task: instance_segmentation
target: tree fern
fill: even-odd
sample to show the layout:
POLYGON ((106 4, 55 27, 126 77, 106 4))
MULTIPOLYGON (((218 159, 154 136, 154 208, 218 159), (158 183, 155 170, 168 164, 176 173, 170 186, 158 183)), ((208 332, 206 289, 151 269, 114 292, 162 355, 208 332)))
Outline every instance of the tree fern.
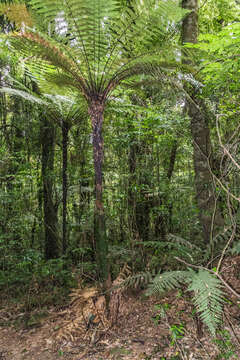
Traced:
MULTIPOLYGON (((12 48, 20 54, 30 70, 35 72, 39 78, 63 86, 73 87, 86 99, 92 126, 93 155, 95 174, 95 236, 99 275, 102 280, 107 280, 108 265, 107 248, 102 191, 103 183, 102 165, 103 161, 103 150, 102 127, 106 102, 113 90, 122 82, 132 76, 143 74, 152 74, 158 67, 162 68, 165 59, 169 57, 170 51, 164 52, 160 50, 158 38, 168 32, 170 22, 176 23, 187 12, 176 6, 175 1, 135 0, 128 6, 122 6, 122 0, 30 0, 28 4, 33 14, 33 19, 37 20, 33 28, 21 26, 21 31, 8 36, 8 42, 12 48), (63 80, 67 80, 64 84, 63 80)), ((14 10, 11 14, 1 11, 14 19, 14 10)))

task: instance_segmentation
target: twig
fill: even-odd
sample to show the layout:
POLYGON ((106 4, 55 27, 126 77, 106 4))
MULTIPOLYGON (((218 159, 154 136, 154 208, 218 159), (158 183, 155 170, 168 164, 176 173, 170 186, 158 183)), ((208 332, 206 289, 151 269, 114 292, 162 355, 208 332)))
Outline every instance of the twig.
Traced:
POLYGON ((219 270, 221 266, 223 259, 227 250, 231 243, 234 239, 236 232, 236 225, 237 227, 235 220, 234 220, 230 204, 230 199, 228 194, 227 199, 227 201, 229 213, 230 217, 233 227, 231 235, 224 248, 221 254, 221 256, 218 263, 217 267, 217 271, 215 272, 219 273, 219 270))
POLYGON ((177 257, 174 257, 175 259, 189 267, 190 267, 207 271, 215 275, 224 285, 227 289, 239 299, 240 299, 240 294, 235 291, 222 277, 219 273, 217 273, 214 271, 203 266, 201 266, 190 264, 183 260, 177 257))

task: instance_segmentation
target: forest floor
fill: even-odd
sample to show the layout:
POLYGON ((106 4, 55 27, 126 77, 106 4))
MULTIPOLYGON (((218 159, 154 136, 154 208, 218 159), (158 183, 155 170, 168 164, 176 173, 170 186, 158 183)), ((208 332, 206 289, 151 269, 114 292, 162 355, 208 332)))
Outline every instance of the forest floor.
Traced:
MULTIPOLYGON (((180 292, 171 292, 166 297, 159 299, 154 297, 146 298, 144 292, 126 293, 116 291, 110 304, 111 320, 106 317, 104 298, 97 295, 96 288, 74 289, 70 303, 63 308, 59 309, 54 308, 44 312, 37 311, 28 315, 21 313, 16 314, 12 308, 3 307, 0 311, 0 360, 58 360, 65 359, 78 360, 82 359, 91 360, 176 360, 205 360, 240 359, 240 310, 238 300, 233 295, 227 294, 228 301, 224 307, 224 330, 217 337, 217 341, 212 339, 206 329, 199 326, 199 322, 194 314, 193 307, 190 300, 180 292), (17 319, 24 319, 26 326, 16 327, 17 319), (15 321, 9 321, 14 317, 15 321)), ((236 291, 240 291, 240 280, 235 276, 236 268, 240 263, 240 256, 225 261, 225 277, 236 291)))

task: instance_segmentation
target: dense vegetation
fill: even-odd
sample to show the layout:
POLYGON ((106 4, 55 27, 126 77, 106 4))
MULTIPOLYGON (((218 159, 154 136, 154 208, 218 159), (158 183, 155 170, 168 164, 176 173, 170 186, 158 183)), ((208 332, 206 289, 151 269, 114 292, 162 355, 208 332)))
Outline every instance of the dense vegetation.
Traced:
POLYGON ((24 299, 27 310, 44 305, 57 304, 80 278, 83 284, 99 282, 106 294, 125 264, 133 274, 123 280, 123 285, 148 287, 148 294, 163 292, 179 286, 192 292, 194 301, 201 318, 213 334, 221 321, 224 287, 228 285, 220 272, 224 256, 239 253, 239 183, 239 63, 240 7, 237 0, 183 0, 181 4, 177 1, 131 0, 28 0, 22 1, 1 1, 0 108, 1 133, 0 142, 0 290, 10 298, 24 299))

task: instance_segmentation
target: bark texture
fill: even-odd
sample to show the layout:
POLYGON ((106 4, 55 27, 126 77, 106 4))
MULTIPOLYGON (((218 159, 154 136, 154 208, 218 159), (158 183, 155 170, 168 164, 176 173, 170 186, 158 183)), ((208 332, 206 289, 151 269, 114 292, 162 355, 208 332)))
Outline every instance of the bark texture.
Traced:
POLYGON ((65 254, 67 249, 67 202, 68 180, 67 176, 68 162, 68 140, 69 126, 67 122, 63 121, 62 124, 62 197, 63 195, 62 204, 62 240, 63 254, 65 254))
MULTIPOLYGON (((211 146, 210 133, 205 108, 203 103, 198 96, 198 89, 190 88, 192 89, 187 89, 190 96, 186 101, 185 111, 188 113, 191 121, 191 130, 193 142, 193 148, 194 154, 193 156, 195 175, 196 198, 199 211, 199 218, 202 229, 203 241, 208 244, 217 227, 223 225, 223 219, 215 205, 213 182, 210 168, 211 166, 211 155, 212 151, 211 146), (213 222, 215 226, 212 228, 213 222)), ((196 43, 198 39, 198 0, 182 0, 182 7, 191 10, 191 11, 185 18, 182 25, 182 43, 196 43)), ((190 59, 184 59, 184 63, 190 63, 190 59)))
POLYGON ((96 257, 98 265, 98 271, 100 280, 104 282, 107 280, 109 271, 108 260, 108 245, 106 236, 106 232, 104 210, 102 195, 103 193, 103 172, 102 168, 103 162, 103 142, 102 131, 103 119, 104 105, 100 100, 95 100, 90 103, 89 109, 89 114, 91 119, 92 131, 93 153, 94 166, 95 174, 95 203, 94 226, 94 234, 96 250, 96 257))
POLYGON ((53 259, 59 257, 60 253, 60 244, 58 230, 58 223, 57 204, 54 203, 53 197, 54 175, 54 160, 55 138, 55 130, 54 126, 52 122, 43 117, 42 122, 41 136, 42 148, 42 171, 43 193, 44 224, 45 234, 45 259, 53 259))
MULTIPOLYGON (((150 186, 149 175, 146 171, 145 164, 142 164, 141 159, 146 152, 148 151, 146 143, 142 140, 137 140, 133 134, 130 145, 128 159, 129 167, 129 179, 128 198, 128 202, 130 218, 129 220, 131 225, 134 237, 138 240, 147 241, 149 237, 150 223, 151 200, 147 195, 146 189, 150 186)), ((133 129, 130 124, 129 129, 129 134, 133 133, 134 127, 133 129)))

